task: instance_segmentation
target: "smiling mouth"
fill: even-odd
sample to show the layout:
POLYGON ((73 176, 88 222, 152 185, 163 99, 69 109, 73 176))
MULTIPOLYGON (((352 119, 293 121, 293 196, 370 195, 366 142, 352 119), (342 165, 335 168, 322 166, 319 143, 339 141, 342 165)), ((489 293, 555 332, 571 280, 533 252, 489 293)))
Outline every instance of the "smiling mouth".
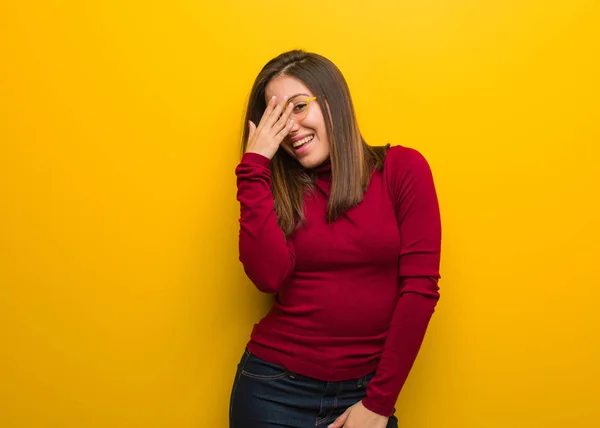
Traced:
POLYGON ((299 148, 303 146, 307 143, 313 140, 314 136, 314 134, 313 134, 293 143, 292 145, 294 149, 294 150, 298 150, 299 148))

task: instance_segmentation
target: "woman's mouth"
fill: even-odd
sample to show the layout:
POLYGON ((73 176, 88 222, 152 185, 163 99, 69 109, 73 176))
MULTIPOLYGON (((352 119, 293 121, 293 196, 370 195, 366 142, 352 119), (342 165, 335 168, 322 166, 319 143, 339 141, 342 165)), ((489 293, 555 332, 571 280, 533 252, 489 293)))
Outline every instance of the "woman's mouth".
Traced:
POLYGON ((314 136, 314 134, 312 134, 300 140, 296 141, 292 144, 294 150, 297 151, 301 149, 303 147, 308 143, 313 140, 314 136))

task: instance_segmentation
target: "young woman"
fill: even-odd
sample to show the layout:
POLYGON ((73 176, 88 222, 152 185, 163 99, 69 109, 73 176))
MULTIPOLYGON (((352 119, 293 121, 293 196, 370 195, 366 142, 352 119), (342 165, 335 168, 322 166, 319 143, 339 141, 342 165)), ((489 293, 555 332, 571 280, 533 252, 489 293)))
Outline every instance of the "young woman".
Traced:
POLYGON ((292 50, 273 59, 264 66, 252 88, 246 116, 248 126, 243 135, 243 155, 236 172, 241 212, 239 242, 240 259, 248 276, 260 291, 275 294, 274 307, 255 327, 237 370, 231 396, 230 428, 313 427, 380 428, 397 427, 394 405, 417 355, 439 296, 438 289, 441 230, 439 209, 431 171, 425 159, 416 150, 400 146, 373 147, 366 144, 358 128, 348 87, 339 69, 322 55, 292 50))

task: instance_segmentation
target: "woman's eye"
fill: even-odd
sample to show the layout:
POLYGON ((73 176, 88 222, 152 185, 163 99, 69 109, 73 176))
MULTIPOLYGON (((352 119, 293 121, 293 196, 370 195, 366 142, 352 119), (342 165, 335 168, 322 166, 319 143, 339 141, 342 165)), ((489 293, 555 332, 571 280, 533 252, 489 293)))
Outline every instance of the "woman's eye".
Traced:
POLYGON ((295 105, 293 110, 296 112, 300 112, 304 110, 306 108, 307 104, 305 103, 299 103, 295 105))

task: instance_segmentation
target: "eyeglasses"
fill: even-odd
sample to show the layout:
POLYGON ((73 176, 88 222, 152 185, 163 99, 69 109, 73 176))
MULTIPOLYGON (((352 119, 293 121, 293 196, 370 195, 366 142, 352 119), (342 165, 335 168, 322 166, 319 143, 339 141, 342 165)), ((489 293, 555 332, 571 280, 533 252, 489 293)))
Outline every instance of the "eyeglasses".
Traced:
POLYGON ((316 96, 306 98, 296 98, 287 102, 285 106, 284 111, 285 111, 291 102, 293 105, 292 111, 289 117, 296 122, 303 120, 307 116, 310 102, 316 100, 316 96))

